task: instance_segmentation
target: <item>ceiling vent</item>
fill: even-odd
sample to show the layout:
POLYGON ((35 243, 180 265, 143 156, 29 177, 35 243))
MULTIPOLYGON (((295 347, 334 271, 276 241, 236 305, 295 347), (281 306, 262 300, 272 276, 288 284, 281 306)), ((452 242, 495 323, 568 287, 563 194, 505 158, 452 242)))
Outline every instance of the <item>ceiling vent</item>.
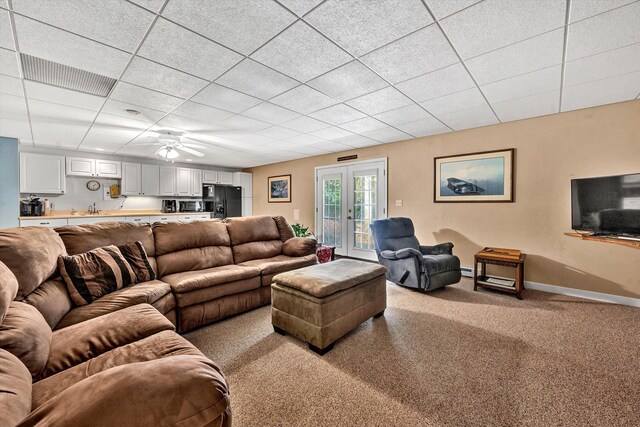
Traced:
POLYGON ((86 71, 22 53, 20 53, 24 77, 27 80, 98 96, 103 97, 107 97, 112 88, 116 84, 116 79, 86 71))

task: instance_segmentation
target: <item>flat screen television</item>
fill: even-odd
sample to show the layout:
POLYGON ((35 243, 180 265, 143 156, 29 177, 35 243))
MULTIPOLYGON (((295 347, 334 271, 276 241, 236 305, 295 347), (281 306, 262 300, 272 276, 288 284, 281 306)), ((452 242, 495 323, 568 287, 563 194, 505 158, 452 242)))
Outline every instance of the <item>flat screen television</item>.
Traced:
POLYGON ((640 237, 640 173, 624 175, 571 180, 572 220, 572 229, 579 231, 585 231, 599 235, 640 237))

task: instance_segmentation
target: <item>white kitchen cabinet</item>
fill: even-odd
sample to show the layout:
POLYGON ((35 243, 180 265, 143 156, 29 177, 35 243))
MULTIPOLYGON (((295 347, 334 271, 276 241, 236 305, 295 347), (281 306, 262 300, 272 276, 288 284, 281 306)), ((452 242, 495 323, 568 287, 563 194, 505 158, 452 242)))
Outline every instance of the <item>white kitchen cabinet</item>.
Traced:
POLYGON ((160 195, 160 167, 157 165, 153 165, 141 164, 141 187, 142 195, 147 196, 156 196, 160 195))
POLYGON ((121 192, 122 195, 131 195, 135 196, 142 195, 142 182, 141 178, 142 174, 142 169, 141 164, 131 163, 122 163, 122 169, 121 192))
POLYGON ((217 176, 218 174, 218 183, 221 184, 232 185, 233 183, 233 173, 231 172, 218 171, 217 176))
POLYGON ((242 216, 249 216, 253 215, 252 210, 252 197, 243 197, 242 200, 242 216))
POLYGON ((37 226, 53 228, 67 226, 68 223, 66 218, 49 218, 44 217, 36 219, 20 219, 20 227, 37 226))
POLYGON ((126 216, 124 219, 125 222, 134 223, 149 223, 150 221, 150 217, 148 216, 126 216))
POLYGON ((213 184, 217 183, 218 179, 218 171, 204 170, 203 173, 203 183, 208 184, 213 184))
POLYGON ((20 153, 20 192, 25 193, 48 194, 64 194, 66 189, 65 170, 65 157, 31 153, 20 153))
POLYGON ((160 166, 159 176, 160 180, 160 195, 165 196, 176 196, 176 167, 160 166))
POLYGON ((242 197, 252 197, 252 174, 245 172, 233 172, 233 185, 242 187, 242 197))
POLYGON ((95 224, 105 222, 121 222, 126 219, 123 217, 113 217, 109 216, 105 217, 101 217, 81 216, 83 217, 68 218, 68 225, 95 224))
POLYGON ((162 221, 166 222, 171 221, 178 221, 178 219, 179 219, 177 215, 165 215, 161 216, 151 216, 150 218, 151 222, 158 222, 162 221))
POLYGON ((66 175, 69 176, 89 176, 87 177, 95 176, 96 173, 95 168, 95 159, 84 158, 68 157, 66 159, 66 175))
POLYGON ((203 182, 202 180, 203 170, 194 169, 190 172, 192 173, 191 180, 191 185, 192 191, 191 195, 197 197, 203 197, 203 182))
POLYGON ((188 222, 201 221, 210 220, 211 218, 210 214, 193 214, 191 215, 181 215, 178 219, 181 221, 188 222))
POLYGON ((95 172, 96 176, 100 177, 109 178, 121 178, 121 162, 113 161, 109 160, 95 159, 95 172))
POLYGON ((192 196, 192 176, 191 169, 178 167, 174 169, 176 169, 176 195, 181 196, 192 196))

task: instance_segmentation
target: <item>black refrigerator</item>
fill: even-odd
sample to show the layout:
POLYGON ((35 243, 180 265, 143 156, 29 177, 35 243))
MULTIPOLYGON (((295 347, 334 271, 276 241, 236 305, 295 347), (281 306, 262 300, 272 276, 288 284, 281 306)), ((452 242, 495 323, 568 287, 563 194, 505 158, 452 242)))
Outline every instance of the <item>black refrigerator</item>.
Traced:
POLYGON ((205 184, 203 187, 203 199, 205 203, 205 210, 214 213, 213 218, 242 217, 242 200, 241 187, 236 186, 205 184))

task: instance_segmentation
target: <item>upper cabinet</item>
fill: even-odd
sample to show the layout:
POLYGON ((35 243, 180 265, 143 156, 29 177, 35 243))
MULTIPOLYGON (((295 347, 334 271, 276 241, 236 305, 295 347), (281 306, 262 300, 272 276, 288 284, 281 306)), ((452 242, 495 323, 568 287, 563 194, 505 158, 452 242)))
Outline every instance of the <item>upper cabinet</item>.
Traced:
POLYGON ((191 169, 186 168, 176 167, 176 195, 181 196, 191 196, 193 192, 192 189, 192 176, 191 169))
POLYGON ((218 182, 219 184, 223 184, 232 185, 233 183, 233 173, 231 172, 218 171, 218 182))
POLYGON ((208 184, 222 184, 233 185, 233 172, 218 171, 214 171, 206 170, 203 173, 203 183, 208 184))
POLYGON ((242 197, 252 197, 252 174, 245 172, 233 172, 233 185, 242 187, 242 197))
POLYGON ((203 179, 202 181, 203 172, 202 170, 194 169, 191 172, 191 188, 192 196, 201 197, 203 196, 203 179))
POLYGON ((72 157, 66 157, 66 175, 69 176, 95 177, 116 178, 121 178, 121 162, 106 160, 72 157))
POLYGON ((141 164, 127 163, 122 163, 121 195, 142 195, 142 182, 141 178, 142 174, 141 169, 141 164))
POLYGON ((159 194, 163 196, 176 196, 176 172, 175 167, 163 166, 159 166, 159 177, 160 183, 159 187, 160 189, 159 194))
POLYGON ((141 171, 142 195, 149 196, 160 196, 160 166, 156 165, 141 164, 141 171))
POLYGON ((56 194, 64 194, 66 189, 65 174, 65 157, 31 153, 20 153, 20 193, 27 193, 56 194))

